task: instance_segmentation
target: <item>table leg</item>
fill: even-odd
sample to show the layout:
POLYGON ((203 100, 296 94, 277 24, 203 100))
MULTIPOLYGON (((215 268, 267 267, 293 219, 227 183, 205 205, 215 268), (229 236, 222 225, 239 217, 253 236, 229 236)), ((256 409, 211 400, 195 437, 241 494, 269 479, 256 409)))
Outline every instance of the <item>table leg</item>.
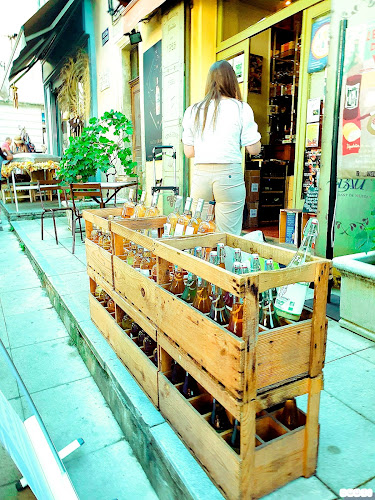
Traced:
POLYGON ((12 170, 12 179, 14 194, 16 209, 17 213, 19 211, 18 208, 18 203, 16 187, 14 174, 14 170, 12 170))

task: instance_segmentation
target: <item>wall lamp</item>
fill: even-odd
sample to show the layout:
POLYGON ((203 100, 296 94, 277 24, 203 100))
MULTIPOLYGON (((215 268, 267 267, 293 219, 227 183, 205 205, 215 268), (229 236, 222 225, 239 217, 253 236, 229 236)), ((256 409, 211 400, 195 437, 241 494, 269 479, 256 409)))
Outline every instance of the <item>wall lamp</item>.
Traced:
POLYGON ((142 40, 141 33, 136 31, 134 28, 130 33, 125 33, 125 36, 129 36, 131 45, 134 45, 139 43, 143 41, 142 40))

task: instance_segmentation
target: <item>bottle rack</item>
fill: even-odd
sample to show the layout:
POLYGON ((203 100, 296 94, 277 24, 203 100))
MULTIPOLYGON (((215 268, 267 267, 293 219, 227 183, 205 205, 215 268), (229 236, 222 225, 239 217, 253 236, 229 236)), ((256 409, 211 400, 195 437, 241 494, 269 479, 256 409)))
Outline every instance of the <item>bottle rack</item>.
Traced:
MULTIPOLYGON (((154 365, 117 324, 116 319, 105 311, 100 315, 93 305, 94 297, 90 297, 91 313, 94 321, 136 379, 228 499, 259 497, 300 476, 309 477, 315 471, 318 440, 318 415, 326 337, 326 321, 325 312, 330 261, 316 257, 302 266, 238 276, 182 251, 199 246, 212 249, 220 242, 248 253, 256 253, 286 266, 294 255, 294 251, 262 243, 252 242, 229 234, 217 233, 177 238, 153 239, 134 230, 162 224, 160 220, 131 219, 110 224, 113 245, 112 268, 113 283, 106 290, 119 308, 131 316, 158 344, 158 368, 154 365), (169 269, 172 263, 243 299, 244 305, 243 337, 239 338, 168 291, 169 269), (314 304, 312 316, 303 315, 300 321, 270 330, 258 326, 259 293, 271 288, 302 281, 314 282, 314 304), (124 239, 132 241, 150 250, 157 258, 157 282, 139 273, 121 258, 124 239), (214 397, 231 417, 239 422, 241 443, 238 453, 229 446, 230 432, 218 433, 209 425, 207 408, 214 397), (266 410, 302 394, 308 394, 308 410, 305 418, 301 413, 302 426, 290 432, 281 426, 275 410, 266 410), (188 401, 168 377, 173 358, 201 387, 202 394, 188 401), (275 438, 268 441, 261 437, 273 434, 275 438)), ((100 284, 100 275, 93 269, 94 263, 88 261, 88 272, 93 281, 100 284)), ((87 234, 91 234, 92 223, 84 214, 87 234)), ((97 308, 102 307, 95 298, 97 308)))

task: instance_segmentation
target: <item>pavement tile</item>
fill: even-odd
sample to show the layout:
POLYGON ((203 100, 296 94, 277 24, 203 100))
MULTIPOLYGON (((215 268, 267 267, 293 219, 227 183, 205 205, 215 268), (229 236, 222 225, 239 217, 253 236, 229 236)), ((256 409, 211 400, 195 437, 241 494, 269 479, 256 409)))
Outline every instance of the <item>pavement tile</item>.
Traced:
POLYGON ((372 347, 374 344, 372 341, 341 327, 338 323, 332 320, 329 320, 328 325, 328 334, 327 336, 328 340, 332 341, 353 352, 364 349, 368 347, 372 347))
POLYGON ((10 316, 51 308, 52 306, 46 292, 40 287, 41 286, 24 290, 9 291, 0 293, 0 299, 2 304, 4 317, 5 316, 6 321, 10 316))
POLYGON ((20 290, 26 290, 32 288, 36 288, 40 285, 40 281, 37 276, 34 270, 30 268, 30 270, 25 271, 18 274, 7 274, 7 279, 0 282, 0 293, 5 292, 10 289, 13 291, 20 290))
POLYGON ((143 470, 132 453, 130 446, 126 441, 123 440, 112 445, 89 454, 82 456, 67 463, 67 470, 73 483, 78 495, 82 499, 93 499, 98 498, 98 493, 103 492, 100 496, 109 499, 133 500, 138 498, 144 500, 157 500, 157 496, 143 470))
MULTIPOLYGON (((82 438, 86 443, 63 461, 66 463, 123 439, 123 434, 98 388, 92 378, 87 378, 68 383, 33 394, 32 398, 36 407, 57 450, 60 450, 68 444, 78 438, 82 438)), ((29 409, 25 408, 26 419, 31 414, 29 409)), ((98 471, 103 464, 99 464, 98 471)), ((115 465, 114 461, 111 465, 115 465)))
POLYGON ((6 322, 9 340, 11 348, 20 347, 68 336, 66 329, 54 308, 31 312, 8 317, 6 322))
MULTIPOLYGON (((324 387, 327 392, 373 422, 375 423, 375 371, 373 363, 354 354, 327 364, 324 370, 324 387)), ((374 427, 374 445, 375 443, 375 425, 374 427)))
POLYGON ((353 352, 329 340, 327 340, 326 350, 326 354, 325 363, 329 363, 335 360, 351 354, 353 352))
POLYGON ((361 351, 356 352, 356 356, 358 356, 369 361, 373 363, 375 363, 375 346, 361 351))
POLYGON ((375 442, 375 425, 323 390, 321 394, 320 419, 320 436, 317 471, 316 475, 321 480, 338 495, 340 488, 354 488, 373 477, 375 469, 375 456, 374 452, 375 442))
POLYGON ((87 291, 82 290, 73 294, 69 294, 63 295, 62 299, 71 313, 75 318, 77 322, 81 322, 90 319, 89 303, 89 299, 87 291))
POLYGON ((81 271, 83 272, 78 272, 61 275, 51 276, 50 281, 52 285, 56 290, 60 296, 72 294, 78 291, 88 293, 89 291, 89 278, 86 271, 81 271))
POLYGON ((330 490, 316 477, 314 476, 308 478, 299 478, 289 483, 283 487, 262 498, 268 500, 288 500, 292 499, 315 500, 332 500, 337 498, 337 495, 330 490))
POLYGON ((18 348, 12 349, 13 359, 16 366, 29 392, 32 393, 63 384, 89 376, 89 373, 76 348, 73 346, 68 345, 68 338, 63 338, 50 341, 42 342, 18 348))

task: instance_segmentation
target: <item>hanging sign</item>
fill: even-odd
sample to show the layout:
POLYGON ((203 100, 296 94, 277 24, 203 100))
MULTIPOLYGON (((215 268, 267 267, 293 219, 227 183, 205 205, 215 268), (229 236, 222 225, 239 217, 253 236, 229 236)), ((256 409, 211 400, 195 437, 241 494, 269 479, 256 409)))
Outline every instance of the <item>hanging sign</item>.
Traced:
POLYGON ((326 67, 328 58, 329 44, 330 16, 326 16, 313 23, 312 28, 310 51, 308 62, 308 73, 312 73, 320 71, 326 67))
POLYGON ((346 35, 344 65, 340 108, 338 154, 337 160, 338 178, 344 179, 363 178, 375 178, 375 172, 374 160, 375 154, 375 21, 367 25, 361 25, 346 29, 346 35))

